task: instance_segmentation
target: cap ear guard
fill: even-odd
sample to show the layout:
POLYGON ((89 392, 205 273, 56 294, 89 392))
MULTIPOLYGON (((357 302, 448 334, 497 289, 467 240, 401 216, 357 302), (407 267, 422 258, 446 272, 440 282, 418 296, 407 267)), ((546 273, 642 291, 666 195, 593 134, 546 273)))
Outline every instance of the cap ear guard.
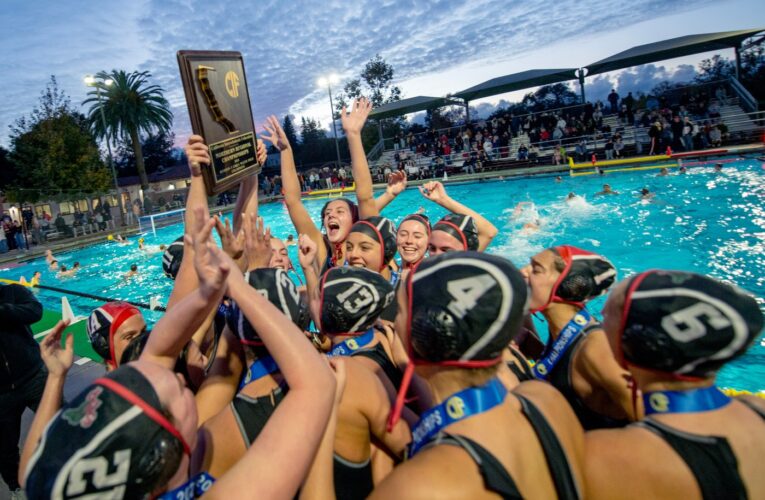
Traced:
POLYGON ((454 360, 459 358, 469 345, 468 340, 464 334, 466 326, 462 320, 458 318, 442 307, 434 305, 416 309, 411 316, 410 336, 412 349, 420 359, 433 363, 437 363, 446 360, 454 360))

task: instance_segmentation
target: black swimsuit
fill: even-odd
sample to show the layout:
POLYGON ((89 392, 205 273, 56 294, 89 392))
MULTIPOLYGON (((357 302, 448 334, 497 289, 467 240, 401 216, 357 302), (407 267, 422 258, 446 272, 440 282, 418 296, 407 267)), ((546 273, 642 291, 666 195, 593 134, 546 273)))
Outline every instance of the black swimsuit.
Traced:
MULTIPOLYGON (((644 428, 652 432, 661 438, 676 452, 689 468, 694 476, 704 499, 739 499, 744 500, 748 498, 746 488, 739 474, 737 459, 727 440, 723 437, 699 435, 685 432, 675 429, 648 417, 642 421, 631 425, 644 428)), ((742 399, 738 399, 744 404, 754 411, 765 420, 765 412, 742 399)))
POLYGON ((536 379, 526 358, 520 351, 511 346, 507 347, 517 362, 509 361, 506 363, 508 367, 516 376, 520 382, 527 381, 536 380, 536 379))
MULTIPOLYGON (((567 500, 573 500, 581 497, 570 466, 564 450, 553 430, 541 412, 527 399, 519 395, 513 395, 520 401, 523 413, 533 428, 544 452, 550 474, 556 490, 557 498, 567 500)), ((464 449, 477 465, 483 478, 486 489, 496 493, 505 499, 519 499, 523 498, 514 481, 504 466, 487 450, 474 441, 463 436, 453 435, 443 432, 437 435, 426 447, 435 446, 441 444, 453 445, 464 449)))
POLYGON ((335 495, 338 500, 353 500, 366 498, 372 491, 374 487, 370 458, 362 463, 353 463, 334 454, 334 470, 333 474, 335 486, 335 495))
POLYGON ((269 394, 257 398, 253 398, 240 393, 236 395, 234 399, 231 403, 231 409, 236 420, 243 439, 248 447, 255 441, 280 402, 284 399, 288 390, 286 385, 283 387, 278 387, 269 394))
POLYGON ((573 359, 582 342, 591 331, 601 329, 601 325, 597 322, 586 327, 576 338, 552 370, 547 379, 550 383, 562 393, 572 407, 582 426, 586 430, 623 427, 630 422, 626 419, 622 420, 609 417, 596 412, 585 405, 574 389, 572 379, 573 359))
POLYGON ((396 365, 390 360, 387 353, 381 343, 379 343, 372 347, 359 350, 352 353, 351 356, 358 356, 370 359, 379 365, 387 377, 397 390, 400 388, 403 375, 396 365))

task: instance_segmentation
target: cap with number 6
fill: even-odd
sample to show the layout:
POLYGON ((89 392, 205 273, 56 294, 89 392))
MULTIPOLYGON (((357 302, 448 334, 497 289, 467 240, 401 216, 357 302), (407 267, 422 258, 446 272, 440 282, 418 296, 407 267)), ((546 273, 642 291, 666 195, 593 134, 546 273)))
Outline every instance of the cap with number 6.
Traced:
POLYGON ((618 332, 608 331, 609 336, 616 334, 614 345, 617 359, 622 363, 668 374, 677 379, 694 379, 710 377, 727 362, 743 354, 763 329, 763 315, 755 299, 740 288, 697 274, 678 271, 649 271, 634 276, 619 287, 625 291, 623 296, 615 291, 609 301, 625 300, 621 309, 621 324, 618 332))

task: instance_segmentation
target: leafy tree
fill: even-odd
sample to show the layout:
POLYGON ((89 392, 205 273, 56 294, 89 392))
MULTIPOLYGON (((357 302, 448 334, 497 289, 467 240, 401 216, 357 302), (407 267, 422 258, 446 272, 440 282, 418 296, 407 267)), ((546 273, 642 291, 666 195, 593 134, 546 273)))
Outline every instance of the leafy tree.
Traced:
POLYGON ((454 126, 454 122, 449 112, 444 110, 446 108, 434 108, 436 109, 426 110, 425 123, 428 128, 436 129, 437 130, 454 126))
POLYGON ((284 131, 287 138, 294 149, 299 147, 297 135, 291 116, 286 115, 283 120, 282 127, 284 131))
MULTIPOLYGON (((149 135, 141 140, 141 148, 144 160, 145 170, 147 174, 152 174, 163 168, 168 168, 178 163, 177 155, 173 147, 175 138, 174 134, 162 131, 155 134, 149 135)), ((115 154, 115 163, 120 177, 138 175, 137 164, 134 150, 129 143, 121 142, 115 154)))
POLYGON ((5 190, 12 186, 16 179, 16 170, 15 166, 11 161, 9 157, 11 153, 0 145, 0 191, 5 190))
POLYGON ((51 81, 42 93, 39 106, 33 109, 29 117, 22 117, 11 126, 11 149, 8 163, 3 165, 3 170, 10 169, 7 193, 12 200, 23 202, 32 202, 46 198, 73 199, 85 193, 103 192, 109 189, 112 181, 111 176, 101 159, 98 148, 85 116, 72 110, 68 96, 58 88, 55 77, 51 77, 51 81))
POLYGON ((172 123, 172 115, 168 102, 163 96, 161 87, 149 84, 150 73, 145 71, 128 73, 122 70, 109 72, 101 72, 96 75, 95 89, 87 93, 90 97, 82 104, 90 104, 89 116, 92 129, 98 137, 105 137, 109 140, 122 140, 130 143, 134 151, 137 169, 143 190, 148 189, 148 182, 140 138, 141 132, 150 133, 154 131, 165 132, 169 131, 172 123), (101 118, 102 109, 105 116, 105 128, 101 118), (112 85, 105 85, 104 80, 112 80, 112 85))
POLYGON ((734 63, 718 54, 713 56, 712 58, 702 60, 699 64, 697 74, 694 80, 698 83, 704 83, 718 80, 722 80, 735 75, 735 67, 734 63))

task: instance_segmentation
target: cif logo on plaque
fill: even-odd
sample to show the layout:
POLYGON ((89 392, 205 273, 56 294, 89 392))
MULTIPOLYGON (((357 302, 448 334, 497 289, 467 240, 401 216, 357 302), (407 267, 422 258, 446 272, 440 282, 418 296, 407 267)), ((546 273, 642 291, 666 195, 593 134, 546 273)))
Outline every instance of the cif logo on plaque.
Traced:
POLYGON ((240 84, 239 76, 233 71, 228 71, 225 76, 225 86, 226 90, 230 97, 235 98, 239 97, 239 92, 238 88, 240 84))

